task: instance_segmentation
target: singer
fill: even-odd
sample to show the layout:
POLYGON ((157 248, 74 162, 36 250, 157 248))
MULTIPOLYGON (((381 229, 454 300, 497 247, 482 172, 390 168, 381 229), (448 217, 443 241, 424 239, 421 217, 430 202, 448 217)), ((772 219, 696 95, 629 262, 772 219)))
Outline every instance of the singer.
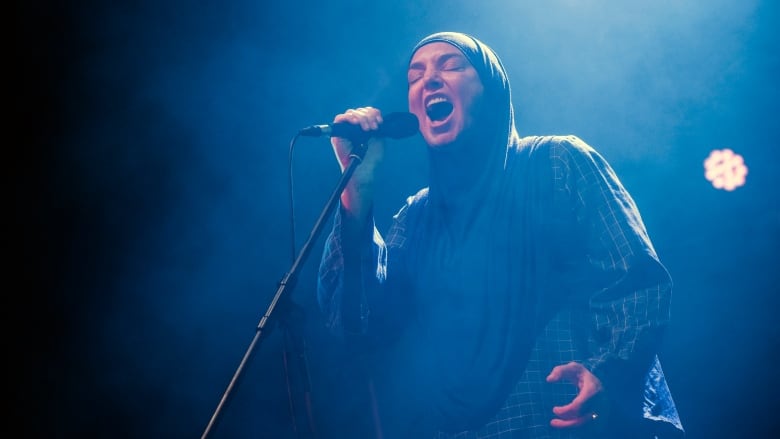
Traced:
MULTIPOLYGON (((408 68, 408 108, 419 120, 419 131, 429 149, 429 185, 407 199, 384 236, 375 229, 372 210, 376 168, 381 165, 385 138, 376 134, 384 122, 381 110, 370 107, 351 109, 335 116, 334 124, 352 124, 369 134, 366 153, 343 192, 318 270, 318 300, 330 329, 370 357, 384 438, 679 438, 685 435, 657 355, 670 315, 672 279, 656 253, 634 200, 603 156, 576 136, 520 136, 516 128, 508 76, 496 52, 478 39, 461 33, 445 32, 425 36, 413 49, 408 68)), ((330 137, 341 170, 349 164, 350 138, 330 137)))

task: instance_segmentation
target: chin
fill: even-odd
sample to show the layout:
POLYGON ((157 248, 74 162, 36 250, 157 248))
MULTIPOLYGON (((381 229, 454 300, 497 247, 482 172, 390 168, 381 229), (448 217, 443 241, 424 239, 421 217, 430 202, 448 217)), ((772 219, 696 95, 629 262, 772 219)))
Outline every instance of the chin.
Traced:
POLYGON ((437 149, 439 148, 443 148, 453 143, 457 140, 457 135, 453 133, 443 133, 439 134, 429 134, 426 136, 424 138, 429 147, 437 149))
POLYGON ((445 146, 458 140, 458 138, 462 136, 463 130, 451 121, 438 126, 426 126, 422 129, 425 133, 424 137, 427 143, 431 146, 445 146))

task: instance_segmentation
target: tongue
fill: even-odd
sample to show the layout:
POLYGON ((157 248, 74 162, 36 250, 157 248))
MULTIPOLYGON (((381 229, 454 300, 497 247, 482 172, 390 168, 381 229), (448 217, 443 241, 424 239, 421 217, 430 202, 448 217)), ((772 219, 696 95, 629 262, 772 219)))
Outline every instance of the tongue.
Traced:
POLYGON ((444 120, 453 110, 453 104, 446 102, 440 102, 431 105, 427 108, 426 112, 429 118, 434 121, 444 120))

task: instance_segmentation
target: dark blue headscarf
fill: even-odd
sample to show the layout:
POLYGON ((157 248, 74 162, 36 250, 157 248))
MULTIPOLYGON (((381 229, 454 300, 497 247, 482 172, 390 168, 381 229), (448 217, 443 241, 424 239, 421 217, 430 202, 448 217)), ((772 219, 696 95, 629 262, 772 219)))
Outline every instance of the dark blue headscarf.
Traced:
POLYGON ((503 167, 506 151, 519 143, 519 137, 516 131, 509 79, 502 63, 497 54, 488 46, 474 37, 466 34, 454 32, 440 32, 429 35, 418 42, 413 48, 412 57, 421 46, 436 42, 444 42, 459 49, 476 70, 484 88, 484 94, 479 110, 479 114, 475 114, 475 127, 462 135, 465 140, 449 148, 430 149, 430 188, 436 201, 445 204, 471 202, 467 197, 485 189, 482 185, 491 184, 495 181, 494 174, 503 167))
POLYGON ((475 123, 460 141, 443 148, 430 148, 430 184, 427 198, 408 210, 409 243, 405 260, 419 325, 410 336, 412 349, 403 354, 418 363, 438 429, 458 431, 479 427, 495 413, 523 372, 535 335, 539 311, 539 279, 545 279, 546 258, 539 224, 542 200, 549 198, 549 167, 544 163, 535 163, 535 155, 519 147, 508 77, 500 60, 490 47, 473 37, 462 33, 442 32, 423 38, 413 50, 434 42, 444 42, 458 48, 477 71, 484 88, 484 96, 474 115, 475 123))

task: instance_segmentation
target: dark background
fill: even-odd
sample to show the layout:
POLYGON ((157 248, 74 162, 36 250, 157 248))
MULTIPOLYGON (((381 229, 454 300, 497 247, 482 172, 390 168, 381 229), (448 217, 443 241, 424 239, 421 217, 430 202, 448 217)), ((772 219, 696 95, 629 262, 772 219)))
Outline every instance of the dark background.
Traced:
MULTIPOLYGON (((436 30, 457 30, 474 34, 497 50, 510 73, 520 134, 577 134, 605 155, 637 201, 658 252, 675 279, 672 323, 660 356, 689 438, 770 437, 777 434, 778 265, 775 257, 780 239, 778 195, 778 5, 770 0, 653 1, 564 0, 480 2, 418 0, 387 2, 174 1, 27 3, 15 6, 6 67, 10 108, 7 169, 7 313, 9 419, 30 437, 193 438, 202 435, 294 255, 305 241, 340 175, 326 138, 298 139, 290 162, 290 139, 304 126, 328 122, 346 108, 371 104, 387 111, 405 110, 405 67, 413 43, 436 30), (750 171, 745 185, 733 191, 715 190, 704 177, 703 161, 712 150, 727 148, 743 156, 750 171), (289 207, 288 170, 294 175, 295 237, 289 207)), ((342 349, 327 335, 315 305, 315 275, 323 240, 318 238, 290 296, 302 311, 293 321, 305 333, 314 418, 321 437, 365 436, 371 427, 365 393, 350 386, 360 367, 344 362, 342 349)), ((283 364, 283 332, 272 325, 258 346, 212 435, 216 438, 294 438, 283 364)), ((377 214, 382 229, 406 196, 423 185, 427 159, 420 138, 390 141, 377 214)), ((290 375, 295 404, 301 404, 302 376, 293 369, 290 375)))

